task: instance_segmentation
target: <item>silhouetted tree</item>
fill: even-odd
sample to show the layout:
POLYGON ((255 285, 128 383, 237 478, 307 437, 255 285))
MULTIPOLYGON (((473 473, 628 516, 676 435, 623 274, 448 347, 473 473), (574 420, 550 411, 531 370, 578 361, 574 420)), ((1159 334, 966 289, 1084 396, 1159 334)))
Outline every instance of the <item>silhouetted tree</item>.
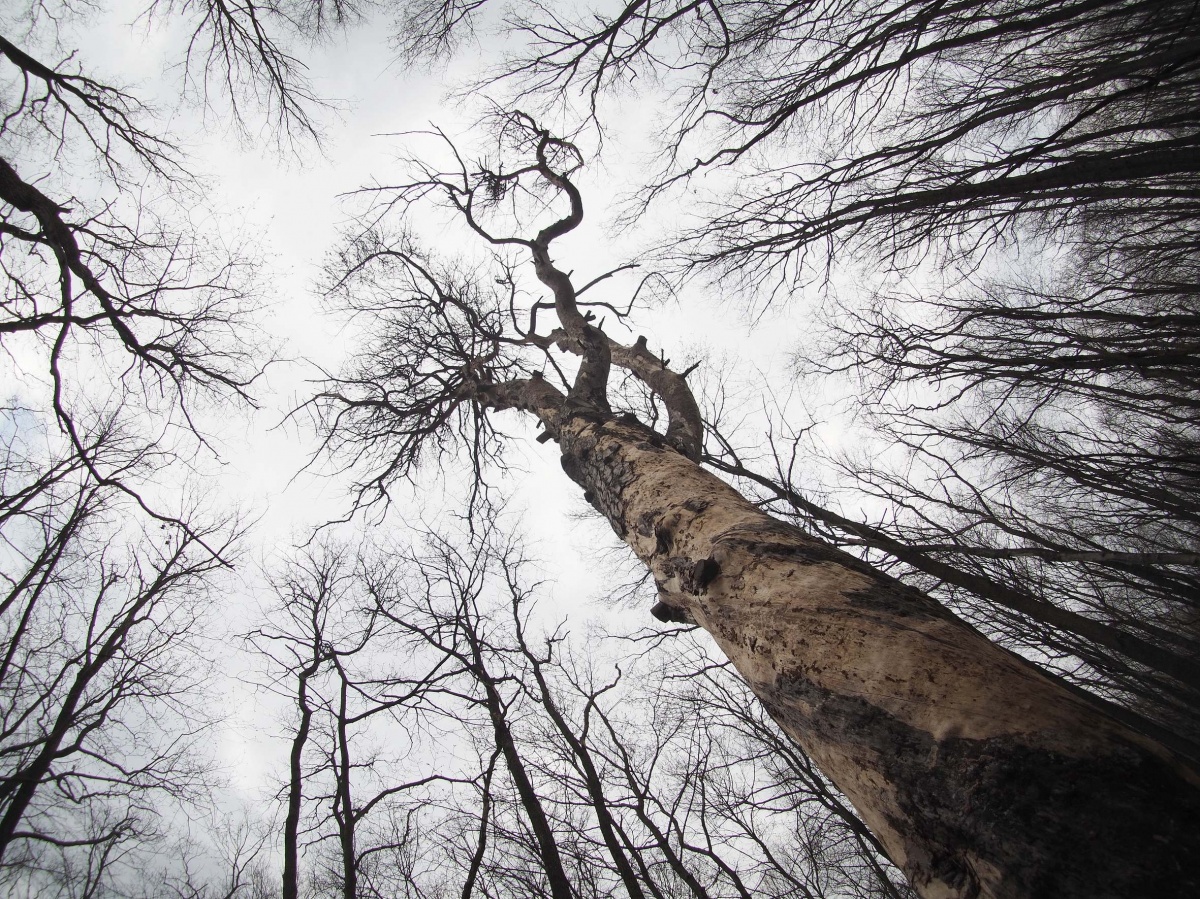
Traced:
POLYGON ((761 716, 741 706, 746 698, 733 677, 694 644, 687 652, 666 654, 659 634, 605 642, 616 654, 606 675, 598 657, 577 657, 570 647, 581 645, 559 629, 541 637, 533 585, 525 581, 525 558, 488 513, 481 513, 471 534, 426 534, 423 545, 307 551, 281 568, 275 585, 283 604, 271 612, 272 624, 253 635, 274 660, 279 689, 303 688, 309 715, 294 715, 294 736, 304 735, 299 778, 284 792, 301 812, 290 843, 305 846, 311 877, 295 876, 297 894, 369 896, 448 894, 510 896, 672 895, 681 886, 699 898, 733 895, 792 895, 797 887, 835 884, 852 896, 901 896, 873 839, 832 788, 811 769, 776 779, 760 776, 757 755, 786 739, 761 716), (711 702, 696 702, 688 688, 695 680, 711 702), (748 806, 735 790, 754 784, 748 806), (314 668, 313 646, 324 656, 314 668))
MULTIPOLYGON (((198 743, 212 721, 202 702, 204 685, 196 676, 201 623, 212 576, 224 563, 238 530, 226 526, 201 528, 193 517, 191 530, 146 522, 129 498, 90 478, 87 461, 69 450, 59 459, 44 457, 34 417, 25 412, 0 461, 0 526, 5 548, 0 570, 5 586, 0 602, 0 877, 14 890, 39 890, 106 889, 116 868, 132 864, 126 857, 160 833, 162 815, 174 806, 205 801, 214 781, 198 743)), ((110 431, 87 446, 89 460, 123 473, 156 463, 141 443, 110 431)))
POLYGON ((687 380, 641 338, 628 346, 613 339, 582 309, 573 279, 551 260, 550 245, 582 222, 583 201, 571 178, 583 159, 573 143, 553 137, 522 113, 499 115, 502 167, 467 163, 456 150, 446 173, 426 164, 409 183, 381 188, 372 226, 335 261, 331 291, 370 323, 361 357, 311 403, 326 428, 327 446, 350 452, 351 464, 368 466, 362 498, 407 474, 430 447, 464 449, 480 464, 499 447, 489 414, 513 408, 533 416, 559 448, 563 468, 651 572, 662 598, 654 613, 663 620, 695 620, 711 634, 776 720, 851 799, 890 856, 923 894, 969 895, 1051 890, 1061 895, 1136 894, 1196 880, 1197 874, 1178 867, 1198 802, 1180 762, 1058 682, 994 645, 929 598, 761 511, 698 465, 704 426, 687 380), (554 303, 533 303, 527 327, 522 327, 511 263, 499 269, 491 291, 466 266, 437 262, 404 233, 388 235, 387 214, 432 199, 458 212, 468 229, 495 249, 525 252, 554 303), (655 395, 669 419, 661 434, 613 405, 611 367, 624 370, 655 395), (503 223, 503 213, 537 215, 558 200, 569 208, 528 238, 503 223), (537 311, 553 307, 554 327, 547 333, 537 330, 537 311), (558 367, 555 350, 579 362, 572 376, 558 367))
MULTIPOLYGON (((0 417, 0 574, 0 863, 6 889, 40 895, 94 896, 131 888, 127 871, 147 862, 148 847, 170 843, 169 821, 180 803, 204 804, 215 781, 198 743, 212 719, 202 700, 201 628, 210 582, 235 559, 236 521, 198 506, 170 473, 206 446, 201 411, 213 400, 249 405, 251 385, 271 358, 270 342, 259 340, 253 315, 256 286, 253 255, 230 250, 241 242, 204 217, 201 186, 187 169, 187 157, 159 116, 132 91, 96 75, 86 54, 64 45, 84 9, 17 3, 3 12, 0 43, 0 341, 5 395, 0 417)), ((276 7, 152 3, 149 15, 182 14, 193 23, 184 75, 214 109, 220 101, 238 123, 259 102, 282 133, 313 132, 301 65, 281 48, 280 31, 290 19, 276 7)), ((245 879, 237 874, 225 890, 244 893, 245 879)), ((177 887, 201 886, 182 872, 177 887)))

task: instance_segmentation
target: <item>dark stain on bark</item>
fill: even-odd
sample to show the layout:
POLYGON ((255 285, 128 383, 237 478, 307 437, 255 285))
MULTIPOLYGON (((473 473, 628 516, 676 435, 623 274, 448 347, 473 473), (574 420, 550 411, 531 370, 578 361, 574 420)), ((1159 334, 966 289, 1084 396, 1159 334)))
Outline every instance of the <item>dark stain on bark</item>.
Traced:
POLYGON ((842 594, 850 606, 863 612, 910 620, 937 620, 952 621, 961 626, 966 626, 939 603, 917 590, 889 576, 873 570, 865 563, 842 551, 811 540, 785 524, 769 523, 762 527, 756 526, 752 532, 740 527, 716 538, 713 544, 728 551, 737 548, 747 555, 760 560, 768 559, 794 566, 804 566, 832 563, 870 578, 871 586, 842 594))
POLYGON ((1106 752, 1098 753, 1090 746, 1075 757, 1055 748, 1032 744, 1019 733, 980 740, 951 737, 940 740, 899 720, 860 697, 834 693, 793 670, 757 690, 774 717, 793 733, 810 735, 816 743, 836 747, 882 775, 897 792, 897 807, 889 814, 891 826, 904 838, 909 859, 905 872, 918 884, 937 879, 956 888, 963 899, 978 896, 986 869, 976 872, 970 860, 977 857, 1008 875, 1004 882, 985 885, 998 899, 1118 899, 1160 899, 1200 895, 1200 808, 1195 790, 1186 788, 1170 763, 1137 745, 1115 739, 1106 752))
POLYGON ((636 533, 643 537, 655 537, 655 546, 654 555, 668 554, 673 544, 673 534, 671 528, 665 521, 661 511, 656 510, 642 513, 638 517, 635 527, 636 533))
POLYGON ((671 530, 663 524, 660 523, 654 527, 653 532, 656 540, 655 547, 655 554, 657 555, 669 552, 673 545, 673 536, 671 530))
POLYGON ((691 592, 697 595, 701 593, 720 575, 720 565, 716 560, 710 557, 695 562, 691 571, 691 592))
MULTIPOLYGON (((562 468, 571 480, 583 487, 590 503, 608 519, 619 536, 625 536, 623 493, 636 477, 633 467, 623 457, 620 446, 614 443, 605 447, 598 438, 598 429, 587 429, 580 435, 565 433, 560 443, 562 468)), ((601 424, 608 419, 579 413, 578 417, 601 424)))
POLYGON ((705 590, 720 574, 720 566, 715 559, 709 558, 694 560, 685 556, 670 557, 662 564, 661 569, 666 579, 675 578, 680 592, 696 595, 702 594, 705 590))
MULTIPOLYGON (((896 797, 875 806, 904 846, 907 874, 918 884, 940 881, 966 899, 985 892, 1000 899, 1154 899, 1200 895, 1200 794, 1167 760, 1116 734, 1077 748, 1056 732, 999 735, 985 739, 933 735, 908 724, 861 696, 832 692, 799 668, 782 672, 771 682, 752 685, 775 719, 814 754, 843 754, 847 765, 881 778, 896 797)), ((764 519, 712 537, 731 578, 731 556, 746 568, 764 560, 799 567, 830 562, 870 578, 868 586, 828 600, 905 626, 923 618, 955 619, 937 604, 846 553, 810 539, 788 524, 764 519)), ((625 492, 640 474, 620 446, 662 451, 663 438, 641 425, 596 418, 599 428, 563 428, 562 466, 622 537, 626 524, 625 492)), ((695 496, 679 506, 650 510, 628 525, 653 538, 664 558, 672 547, 673 511, 703 512, 709 501, 695 496)), ((676 578, 684 594, 706 581, 704 562, 680 555, 655 564, 664 581, 676 578)), ((691 624, 687 611, 660 600, 651 611, 660 620, 691 624)), ((711 612, 710 629, 727 629, 734 643, 739 629, 728 608, 711 612)), ((778 639, 804 640, 780 621, 778 639)))
POLYGON ((650 610, 652 616, 659 621, 667 623, 695 624, 695 622, 691 615, 684 609, 670 605, 660 600, 650 610))
POLYGON ((891 579, 877 580, 867 589, 849 591, 844 594, 850 606, 861 611, 887 615, 894 619, 942 620, 952 622, 957 626, 969 629, 967 625, 938 603, 916 590, 891 579))
POLYGON ((812 565, 826 563, 833 563, 870 577, 888 581, 893 580, 871 568, 868 564, 845 552, 807 537, 800 531, 782 522, 766 522, 750 527, 743 526, 732 529, 718 538, 719 542, 729 545, 737 545, 800 565, 812 565))

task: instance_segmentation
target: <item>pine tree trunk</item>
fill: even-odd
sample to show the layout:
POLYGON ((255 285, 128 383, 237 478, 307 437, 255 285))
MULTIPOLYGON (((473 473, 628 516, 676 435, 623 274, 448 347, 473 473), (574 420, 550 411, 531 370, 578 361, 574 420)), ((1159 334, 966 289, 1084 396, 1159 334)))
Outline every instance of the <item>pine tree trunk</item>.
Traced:
POLYGON ((1033 666, 990 642, 927 596, 769 516, 637 422, 563 409, 555 424, 565 470, 653 573, 660 592, 659 616, 694 620, 711 634, 780 725, 848 797, 923 897, 1042 897, 1087 899, 1200 895, 1200 776, 1157 744, 1127 729, 1033 666))

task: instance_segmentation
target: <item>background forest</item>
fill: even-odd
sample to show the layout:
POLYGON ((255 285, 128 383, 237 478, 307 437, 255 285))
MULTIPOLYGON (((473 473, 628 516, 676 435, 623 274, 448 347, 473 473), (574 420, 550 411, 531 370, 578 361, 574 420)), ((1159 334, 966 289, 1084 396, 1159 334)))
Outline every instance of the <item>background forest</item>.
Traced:
POLYGON ((1193 2, 1094 0, 540 3, 471 1, 16 2, 0 13, 0 891, 15 897, 759 897, 907 897, 915 893, 850 803, 770 718, 706 633, 676 609, 559 467, 557 453, 503 387, 522 378, 590 402, 597 353, 615 370, 599 400, 726 480, 760 507, 924 592, 1134 730, 1200 763, 1200 8, 1193 2))

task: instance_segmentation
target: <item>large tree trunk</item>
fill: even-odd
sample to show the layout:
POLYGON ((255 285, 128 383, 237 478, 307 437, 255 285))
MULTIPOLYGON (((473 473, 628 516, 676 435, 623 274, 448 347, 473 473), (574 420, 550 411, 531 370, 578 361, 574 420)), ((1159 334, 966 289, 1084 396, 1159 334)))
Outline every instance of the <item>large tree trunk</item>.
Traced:
MULTIPOLYGON (((564 468, 652 572, 660 589, 659 617, 696 621, 709 631, 781 726, 852 801, 893 859, 925 897, 1087 899, 1200 895, 1200 775, 1152 740, 1121 725, 1083 696, 992 643, 926 596, 764 513, 698 465, 705 428, 684 372, 678 373, 640 337, 629 347, 615 341, 581 309, 570 274, 554 266, 550 244, 583 222, 583 199, 569 177, 584 161, 579 150, 515 111, 504 122, 528 138, 526 165, 430 176, 401 189, 401 199, 438 193, 492 246, 523 246, 531 252, 537 277, 553 294, 557 328, 538 334, 534 303, 527 330, 502 333, 450 285, 387 308, 386 316, 403 318, 397 342, 405 362, 387 365, 362 399, 327 394, 357 411, 352 425, 364 441, 398 440, 390 467, 375 484, 417 465, 421 441, 457 435, 485 457, 478 419, 458 414, 467 400, 489 410, 518 409, 538 416, 549 438, 558 440, 564 468), (491 233, 474 215, 497 190, 526 189, 551 186, 570 204, 568 213, 527 238, 491 233), (607 384, 614 365, 645 386, 668 413, 663 435, 611 410, 607 384), (578 355, 580 364, 566 395, 509 355, 516 347, 538 348, 565 382, 552 350, 578 355), (462 317, 464 332, 441 338, 445 323, 462 317), (426 356, 442 365, 436 378, 426 375, 426 356), (391 397, 415 396, 396 407, 391 397)), ((391 263, 403 260, 416 284, 437 280, 403 247, 377 251, 391 263)), ((332 428, 342 427, 346 411, 337 410, 332 428)))
POLYGON ((1200 895, 1200 776, 1161 747, 1121 725, 1035 667, 997 646, 928 597, 758 510, 725 484, 636 422, 564 408, 547 418, 561 444, 563 468, 653 573, 660 590, 660 616, 694 619, 711 634, 776 720, 848 797, 923 897, 1043 897, 1085 899, 1200 895))

